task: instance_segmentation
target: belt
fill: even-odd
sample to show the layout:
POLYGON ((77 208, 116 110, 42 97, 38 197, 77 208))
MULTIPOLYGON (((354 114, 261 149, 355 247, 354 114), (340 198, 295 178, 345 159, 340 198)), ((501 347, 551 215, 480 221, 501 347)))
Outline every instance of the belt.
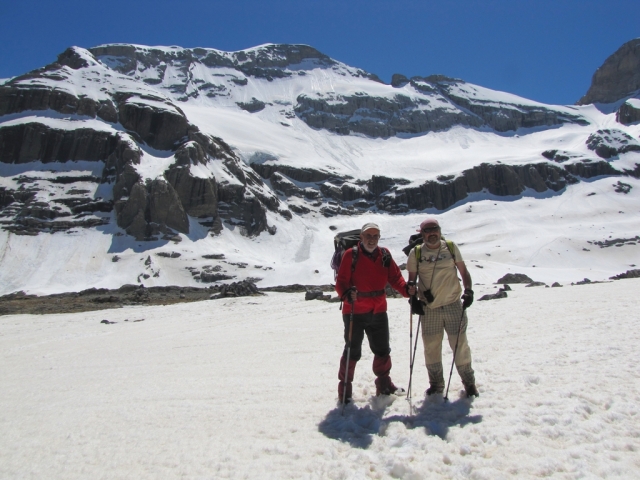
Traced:
POLYGON ((362 292, 358 291, 357 296, 360 297, 364 298, 375 297, 381 296, 385 294, 385 290, 377 290, 379 291, 362 292))

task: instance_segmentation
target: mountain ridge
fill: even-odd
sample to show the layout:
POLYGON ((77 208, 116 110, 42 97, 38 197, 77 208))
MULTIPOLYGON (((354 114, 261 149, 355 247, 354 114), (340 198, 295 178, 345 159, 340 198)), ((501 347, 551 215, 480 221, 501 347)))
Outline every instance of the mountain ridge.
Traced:
MULTIPOLYGON (((440 75, 407 78, 397 73, 388 85, 374 75, 332 59, 310 46, 269 44, 234 53, 211 49, 108 44, 86 49, 73 47, 60 54, 56 62, 0 84, 0 165, 3 169, 0 187, 0 227, 11 234, 25 236, 71 234, 79 229, 102 229, 152 247, 219 237, 225 231, 258 241, 264 231, 279 239, 319 217, 327 219, 375 214, 440 213, 487 195, 512 199, 530 195, 562 195, 569 186, 592 179, 611 177, 639 178, 640 167, 635 98, 621 99, 618 111, 608 115, 591 106, 550 106, 440 75), (56 174, 41 172, 55 165, 56 174)), ((296 258, 308 258, 306 243, 296 258)))

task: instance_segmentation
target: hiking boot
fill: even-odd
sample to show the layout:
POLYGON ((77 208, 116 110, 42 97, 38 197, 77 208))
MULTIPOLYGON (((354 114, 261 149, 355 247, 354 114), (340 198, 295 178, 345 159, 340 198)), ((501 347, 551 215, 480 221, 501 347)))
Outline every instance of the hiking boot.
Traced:
MULTIPOLYGON (((352 397, 347 397, 344 402, 345 405, 348 405, 352 403, 353 401, 352 397)), ((338 404, 341 405, 343 404, 343 400, 341 396, 338 400, 338 404)))
POLYGON ((440 385, 431 385, 425 392, 426 396, 430 396, 434 394, 442 394, 444 390, 444 386, 440 385))
POLYGON ((470 384, 465 386, 466 393, 468 398, 473 397, 479 397, 479 393, 475 385, 476 384, 470 384))

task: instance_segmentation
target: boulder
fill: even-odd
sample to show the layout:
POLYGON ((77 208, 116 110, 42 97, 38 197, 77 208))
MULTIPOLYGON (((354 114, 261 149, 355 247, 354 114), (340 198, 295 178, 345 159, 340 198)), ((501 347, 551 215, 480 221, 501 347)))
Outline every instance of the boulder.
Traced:
POLYGON ((312 290, 307 290, 305 293, 305 300, 309 301, 307 300, 323 299, 324 295, 322 290, 320 289, 310 289, 312 290))
POLYGON ((516 273, 508 273, 499 279, 496 283, 499 284, 511 284, 532 283, 533 281, 531 278, 524 274, 516 273))
POLYGON ((495 299, 507 298, 508 296, 507 292, 504 290, 500 289, 499 291, 494 294, 489 294, 483 295, 480 299, 479 297, 479 301, 485 301, 495 299))

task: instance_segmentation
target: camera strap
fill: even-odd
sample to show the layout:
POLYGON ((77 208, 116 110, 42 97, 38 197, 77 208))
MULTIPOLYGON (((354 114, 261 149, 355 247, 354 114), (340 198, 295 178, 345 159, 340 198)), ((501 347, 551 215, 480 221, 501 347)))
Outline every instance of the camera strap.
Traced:
MULTIPOLYGON (((442 242, 441 240, 440 245, 438 251, 436 255, 436 260, 435 260, 433 269, 429 285, 428 284, 428 289, 431 289, 433 281, 435 274, 437 264, 442 247, 442 242)), ((419 265, 422 261, 421 250, 421 246, 423 245, 418 245, 415 247, 416 253, 416 257, 418 261, 418 277, 419 275, 419 265)))

